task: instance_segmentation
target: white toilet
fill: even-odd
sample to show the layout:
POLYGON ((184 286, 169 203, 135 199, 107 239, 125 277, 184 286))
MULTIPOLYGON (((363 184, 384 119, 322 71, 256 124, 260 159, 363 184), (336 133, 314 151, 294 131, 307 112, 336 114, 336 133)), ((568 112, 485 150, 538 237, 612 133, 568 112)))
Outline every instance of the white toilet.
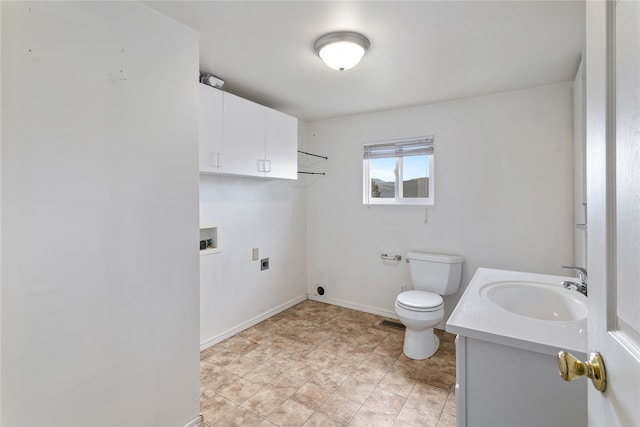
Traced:
POLYGON ((403 351, 407 357, 418 360, 430 357, 438 350, 439 340, 432 329, 443 320, 444 314, 443 299, 441 295, 447 295, 454 294, 458 290, 461 278, 462 257, 456 256, 416 252, 408 252, 407 258, 410 265, 410 269, 414 290, 406 291, 399 294, 395 303, 395 311, 399 319, 406 326, 403 351))

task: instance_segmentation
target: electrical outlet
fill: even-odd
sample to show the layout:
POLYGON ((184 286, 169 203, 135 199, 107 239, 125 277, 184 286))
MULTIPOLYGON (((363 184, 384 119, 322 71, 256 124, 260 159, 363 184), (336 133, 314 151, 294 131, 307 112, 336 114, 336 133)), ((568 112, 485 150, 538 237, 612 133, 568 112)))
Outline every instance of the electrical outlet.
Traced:
POLYGON ((261 259, 261 271, 264 270, 268 270, 269 268, 269 258, 263 258, 265 259, 261 259))

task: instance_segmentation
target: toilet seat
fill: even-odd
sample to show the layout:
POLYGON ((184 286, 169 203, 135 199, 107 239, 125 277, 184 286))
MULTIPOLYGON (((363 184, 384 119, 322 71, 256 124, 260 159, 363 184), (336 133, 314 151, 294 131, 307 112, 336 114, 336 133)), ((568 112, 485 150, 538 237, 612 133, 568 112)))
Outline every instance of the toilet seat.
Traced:
POLYGON ((440 295, 426 291, 413 290, 400 293, 397 298, 396 303, 398 306, 407 310, 417 312, 431 312, 440 310, 443 306, 443 299, 440 295))

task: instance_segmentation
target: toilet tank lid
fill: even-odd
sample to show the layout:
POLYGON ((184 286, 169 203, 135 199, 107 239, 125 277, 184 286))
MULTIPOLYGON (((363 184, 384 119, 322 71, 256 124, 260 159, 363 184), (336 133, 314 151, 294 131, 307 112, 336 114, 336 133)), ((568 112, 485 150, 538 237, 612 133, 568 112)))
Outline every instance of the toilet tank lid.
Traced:
POLYGON ((450 264, 461 263, 465 260, 460 256, 450 255, 438 254, 419 252, 407 252, 407 259, 412 260, 418 260, 435 262, 442 263, 446 263, 450 264))

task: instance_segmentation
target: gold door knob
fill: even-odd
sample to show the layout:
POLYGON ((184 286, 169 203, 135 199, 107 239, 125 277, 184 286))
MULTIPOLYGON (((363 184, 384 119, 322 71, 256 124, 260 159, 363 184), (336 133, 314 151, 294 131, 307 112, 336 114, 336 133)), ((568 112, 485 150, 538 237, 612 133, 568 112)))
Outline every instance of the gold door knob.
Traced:
POLYGON ((571 354, 565 351, 560 351, 557 357, 559 372, 560 376, 566 381, 572 381, 580 377, 585 376, 591 379, 594 386, 598 391, 604 392, 607 386, 606 379, 606 372, 603 360, 599 353, 590 353, 588 362, 583 362, 579 360, 571 354))

